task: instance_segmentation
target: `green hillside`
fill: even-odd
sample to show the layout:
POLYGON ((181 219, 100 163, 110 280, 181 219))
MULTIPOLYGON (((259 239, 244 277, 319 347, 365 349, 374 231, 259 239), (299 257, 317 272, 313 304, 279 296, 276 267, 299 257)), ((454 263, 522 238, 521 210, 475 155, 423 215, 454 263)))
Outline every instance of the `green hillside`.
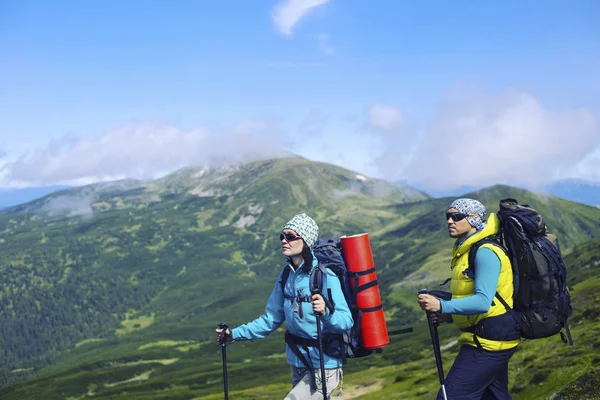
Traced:
POLYGON ((4 280, 1 295, 4 306, 0 311, 2 335, 0 345, 4 352, 1 374, 4 382, 15 381, 81 341, 98 336, 104 339, 120 338, 151 323, 167 337, 172 338, 172 323, 177 325, 176 337, 188 338, 202 327, 213 326, 215 303, 224 316, 243 315, 258 308, 258 293, 270 290, 272 277, 281 266, 277 233, 284 222, 300 210, 309 210, 333 234, 345 229, 359 230, 382 225, 395 214, 385 209, 389 204, 425 199, 426 195, 408 187, 393 185, 377 180, 358 180, 355 173, 336 167, 295 158, 252 163, 243 168, 187 169, 150 183, 131 181, 94 185, 55 193, 30 203, 4 210, 0 214, 0 258, 4 280))
MULTIPOLYGON (((404 222, 397 225, 389 224, 394 228, 377 238, 379 246, 375 257, 381 272, 380 280, 388 284, 390 290, 399 292, 391 296, 402 300, 405 287, 412 293, 418 288, 433 282, 441 283, 448 277, 452 240, 447 236, 446 222, 442 216, 454 198, 438 198, 412 203, 400 204, 396 206, 397 213, 403 216, 404 222), (399 272, 404 279, 400 281, 398 277, 399 272)), ((484 204, 488 213, 498 211, 500 198, 515 198, 522 204, 529 204, 541 212, 549 229, 557 235, 562 249, 566 251, 577 244, 585 242, 593 238, 600 238, 600 218, 598 218, 598 208, 575 203, 547 195, 541 196, 525 190, 502 185, 496 185, 464 196, 478 199, 484 204)))
MULTIPOLYGON (((277 235, 283 223, 298 212, 307 212, 319 222, 322 236, 369 232, 390 329, 413 325, 416 332, 394 337, 382 354, 350 362, 345 369, 344 398, 431 398, 437 383, 427 328, 415 301, 416 288, 437 284, 448 275, 451 239, 447 237, 443 214, 452 199, 433 199, 412 188, 363 177, 342 168, 297 158, 258 161, 239 167, 209 169, 188 168, 153 182, 126 181, 62 191, 0 213, 0 263, 5 278, 0 300, 5 304, 0 313, 4 362, 0 370, 2 382, 12 384, 0 390, 4 399, 163 399, 222 398, 221 352, 214 340, 214 326, 223 320, 234 326, 260 315, 282 264, 277 235)), ((531 382, 541 381, 552 394, 590 370, 594 362, 587 347, 595 344, 586 323, 596 323, 595 304, 584 301, 600 283, 594 280, 574 279, 574 298, 579 304, 573 317, 576 348, 563 348, 556 338, 524 344, 515 357, 533 366, 521 375, 512 372, 511 385, 518 398, 533 399, 531 382), (551 370, 537 373, 537 359, 556 346, 570 360, 565 377, 557 379, 551 370)), ((504 186, 496 186, 468 195, 482 200, 490 212, 497 209, 499 199, 512 196, 541 210, 551 230, 558 234, 570 264, 587 278, 597 277, 598 248, 590 238, 600 238, 600 209, 504 186)), ((232 399, 269 399, 282 397, 290 385, 285 360, 282 328, 266 340, 232 345, 228 351, 232 399)), ((447 370, 457 349, 451 344, 457 332, 450 326, 441 329, 447 370)))

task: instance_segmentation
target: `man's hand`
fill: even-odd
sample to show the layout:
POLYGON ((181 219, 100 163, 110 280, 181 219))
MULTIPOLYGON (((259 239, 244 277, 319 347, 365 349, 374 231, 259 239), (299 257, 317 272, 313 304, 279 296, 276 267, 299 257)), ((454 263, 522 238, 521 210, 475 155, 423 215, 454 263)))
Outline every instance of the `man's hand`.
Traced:
POLYGON ((440 300, 434 296, 427 294, 418 294, 418 302, 420 306, 424 311, 431 312, 437 312, 441 311, 440 300))
POLYGON ((316 294, 311 297, 312 301, 313 311, 316 314, 320 315, 324 315, 326 309, 325 302, 323 298, 320 294, 316 294))
POLYGON ((432 312, 429 317, 431 322, 434 326, 439 326, 439 324, 449 322, 451 319, 451 315, 445 314, 441 314, 437 312, 432 312))

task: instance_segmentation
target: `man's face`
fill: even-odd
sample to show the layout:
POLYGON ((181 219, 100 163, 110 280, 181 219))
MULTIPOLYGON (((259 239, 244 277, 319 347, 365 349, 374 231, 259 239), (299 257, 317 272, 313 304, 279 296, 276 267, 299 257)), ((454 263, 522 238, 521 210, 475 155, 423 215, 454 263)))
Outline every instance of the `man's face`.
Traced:
POLYGON ((466 219, 466 215, 454 208, 452 208, 447 211, 447 216, 448 232, 450 237, 455 238, 459 238, 464 237, 476 230, 466 219))

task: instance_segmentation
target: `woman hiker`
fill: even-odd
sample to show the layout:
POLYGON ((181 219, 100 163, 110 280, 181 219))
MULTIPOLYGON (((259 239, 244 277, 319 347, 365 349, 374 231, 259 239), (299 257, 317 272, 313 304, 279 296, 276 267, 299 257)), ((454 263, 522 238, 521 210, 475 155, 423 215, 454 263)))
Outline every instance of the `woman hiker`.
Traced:
MULTIPOLYGON (((322 294, 331 292, 332 311, 326 306, 325 299, 319 294, 310 295, 310 272, 317 267, 318 261, 314 255, 312 248, 318 238, 319 228, 312 218, 303 213, 295 216, 283 226, 280 236, 282 251, 287 263, 280 273, 268 300, 264 314, 252 321, 226 331, 225 336, 228 341, 250 340, 264 338, 274 331, 285 321, 287 329, 286 335, 286 346, 287 360, 291 367, 292 389, 283 400, 312 399, 323 399, 320 365, 320 357, 317 339, 317 315, 321 316, 324 354, 323 353, 328 397, 342 381, 342 359, 344 348, 339 349, 340 342, 328 341, 326 335, 343 333, 353 326, 353 318, 348 307, 337 276, 329 269, 323 276, 322 294)), ((217 337, 221 335, 222 329, 216 329, 217 337)))

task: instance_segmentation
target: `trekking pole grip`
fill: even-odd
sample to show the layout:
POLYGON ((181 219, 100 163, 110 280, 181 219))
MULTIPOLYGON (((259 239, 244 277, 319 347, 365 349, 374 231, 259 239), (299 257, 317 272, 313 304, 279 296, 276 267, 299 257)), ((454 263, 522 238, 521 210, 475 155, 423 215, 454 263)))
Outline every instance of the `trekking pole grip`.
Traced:
MULTIPOLYGON (((431 319, 431 312, 427 311, 425 311, 426 313, 427 320, 430 326, 431 324, 432 326, 431 319)), ((424 288, 418 291, 418 294, 429 294, 428 290, 424 288)))
MULTIPOLYGON (((431 339, 435 358, 438 371, 438 375, 439 379, 442 389, 445 400, 447 400, 445 389, 444 380, 445 382, 444 376, 439 339, 437 328, 431 321, 431 316, 433 312, 426 311, 427 318, 431 339)), ((422 289, 418 291, 418 294, 430 294, 427 289, 422 289)))
POLYGON ((221 347, 222 358, 223 368, 223 375, 224 395, 224 399, 227 400, 229 399, 228 394, 228 377, 227 370, 226 347, 226 332, 228 328, 227 324, 223 323, 219 323, 218 326, 219 329, 223 329, 219 335, 219 340, 221 347))
POLYGON ((220 346, 225 346, 226 344, 226 339, 227 333, 226 333, 228 329, 228 325, 224 323, 219 323, 218 326, 219 329, 223 329, 222 330, 219 336, 219 343, 222 345, 220 346))

